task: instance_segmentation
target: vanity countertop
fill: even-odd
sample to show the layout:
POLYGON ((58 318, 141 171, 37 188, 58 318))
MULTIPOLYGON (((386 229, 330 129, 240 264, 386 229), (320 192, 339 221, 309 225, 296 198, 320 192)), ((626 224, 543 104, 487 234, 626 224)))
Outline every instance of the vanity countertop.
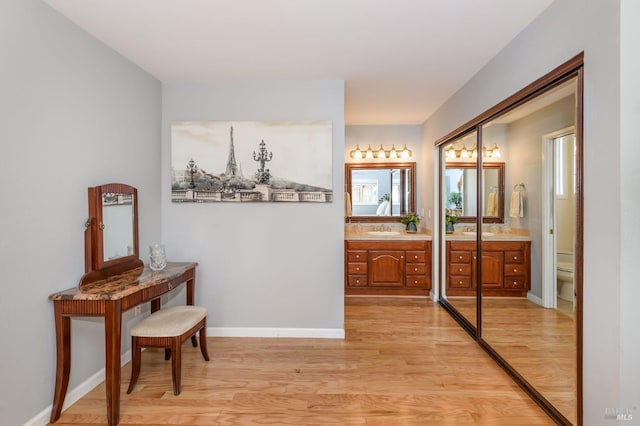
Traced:
MULTIPOLYGON (((531 237, 529 231, 526 229, 513 229, 508 232, 483 232, 482 241, 531 241, 531 237)), ((476 235, 475 232, 463 232, 457 231, 455 232, 446 234, 445 239, 452 241, 471 241, 476 239, 476 235)))
POLYGON ((399 230, 394 228, 390 231, 377 231, 367 230, 365 226, 365 229, 359 230, 345 229, 344 238, 346 240, 352 241, 365 240, 432 240, 432 233, 422 227, 415 233, 408 233, 403 229, 399 230))

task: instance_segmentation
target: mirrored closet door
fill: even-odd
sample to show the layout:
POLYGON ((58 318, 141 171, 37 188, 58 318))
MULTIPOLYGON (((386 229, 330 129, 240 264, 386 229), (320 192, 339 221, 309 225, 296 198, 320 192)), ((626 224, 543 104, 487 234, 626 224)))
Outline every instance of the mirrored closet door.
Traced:
POLYGON ((559 425, 582 425, 582 347, 582 192, 582 56, 579 55, 447 137, 437 142, 441 158, 441 214, 443 222, 455 222, 453 232, 442 234, 441 303, 478 341, 481 346, 507 371, 559 425), (462 286, 467 281, 457 278, 468 273, 469 283, 462 295, 453 286, 462 286))

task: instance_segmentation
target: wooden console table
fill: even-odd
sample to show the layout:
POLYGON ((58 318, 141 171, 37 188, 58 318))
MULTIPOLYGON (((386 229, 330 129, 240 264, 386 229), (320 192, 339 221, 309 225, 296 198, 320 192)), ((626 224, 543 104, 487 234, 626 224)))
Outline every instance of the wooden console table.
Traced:
POLYGON ((198 263, 168 263, 166 268, 160 271, 152 271, 148 266, 137 268, 122 274, 86 285, 81 288, 76 287, 50 295, 49 299, 54 302, 54 310, 56 334, 56 380, 51 417, 52 424, 60 417, 67 390, 71 365, 71 316, 103 316, 105 328, 105 372, 107 411, 107 421, 109 426, 118 425, 120 410, 122 313, 135 306, 147 302, 151 302, 151 313, 160 309, 160 296, 174 290, 186 281, 187 293, 186 304, 194 305, 195 269, 198 263))

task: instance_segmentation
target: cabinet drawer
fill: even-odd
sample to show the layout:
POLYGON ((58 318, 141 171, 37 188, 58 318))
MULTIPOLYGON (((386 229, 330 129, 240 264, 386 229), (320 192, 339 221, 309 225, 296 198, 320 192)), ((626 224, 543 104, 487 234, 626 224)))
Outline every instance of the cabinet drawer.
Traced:
POLYGON ((524 276, 525 272, 525 267, 521 264, 505 264, 504 271, 504 273, 505 277, 524 276))
POLYGON ((349 250, 347 258, 348 258, 348 262, 366 262, 367 257, 366 253, 368 252, 364 251, 359 251, 349 250))
POLYGON ((453 263, 470 263, 471 261, 471 252, 465 251, 451 251, 450 253, 450 257, 449 261, 453 263))
POLYGON ((405 266, 405 271, 407 275, 416 274, 421 275, 419 274, 424 275, 426 272, 426 267, 424 263, 410 263, 412 264, 407 263, 405 266))
POLYGON ((409 287, 415 287, 424 288, 426 285, 426 281, 427 281, 425 277, 420 275, 417 275, 413 276, 407 276, 406 279, 406 286, 409 287))
POLYGON ((504 284, 504 288, 511 289, 525 289, 526 287, 526 282, 524 278, 518 277, 514 277, 516 278, 505 278, 504 284))
POLYGON ((351 287, 363 287, 367 285, 367 276, 349 275, 348 278, 348 286, 351 287))
POLYGON ((170 282, 167 282, 162 284, 150 287, 145 290, 143 294, 143 300, 151 300, 156 298, 170 291, 174 288, 174 283, 170 282))
POLYGON ((458 276, 450 276, 449 281, 449 287, 452 288, 471 288, 471 281, 470 277, 458 276))
POLYGON ((469 264, 453 263, 449 266, 451 268, 449 273, 452 275, 461 275, 470 276, 471 272, 471 265, 469 264))
POLYGON ((352 262, 348 263, 348 274, 367 274, 367 263, 361 262, 352 262))
POLYGON ((409 263, 424 263, 425 261, 425 252, 423 251, 407 251, 406 254, 406 262, 409 263))
POLYGON ((525 257, 523 252, 519 251, 506 251, 505 254, 505 262, 507 262, 513 264, 520 264, 524 263, 524 261, 525 257))

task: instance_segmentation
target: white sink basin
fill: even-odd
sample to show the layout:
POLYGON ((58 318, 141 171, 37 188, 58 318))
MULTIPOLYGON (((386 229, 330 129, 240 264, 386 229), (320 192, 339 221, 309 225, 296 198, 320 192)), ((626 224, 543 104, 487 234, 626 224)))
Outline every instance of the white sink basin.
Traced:
MULTIPOLYGON (((492 232, 482 232, 482 236, 484 237, 488 237, 493 236, 496 234, 492 232)), ((467 231, 462 233, 465 235, 468 235, 475 236, 477 232, 473 231, 467 231)))
POLYGON ((398 231, 369 231, 367 233, 372 235, 387 236, 394 235, 398 235, 401 233, 398 231))

